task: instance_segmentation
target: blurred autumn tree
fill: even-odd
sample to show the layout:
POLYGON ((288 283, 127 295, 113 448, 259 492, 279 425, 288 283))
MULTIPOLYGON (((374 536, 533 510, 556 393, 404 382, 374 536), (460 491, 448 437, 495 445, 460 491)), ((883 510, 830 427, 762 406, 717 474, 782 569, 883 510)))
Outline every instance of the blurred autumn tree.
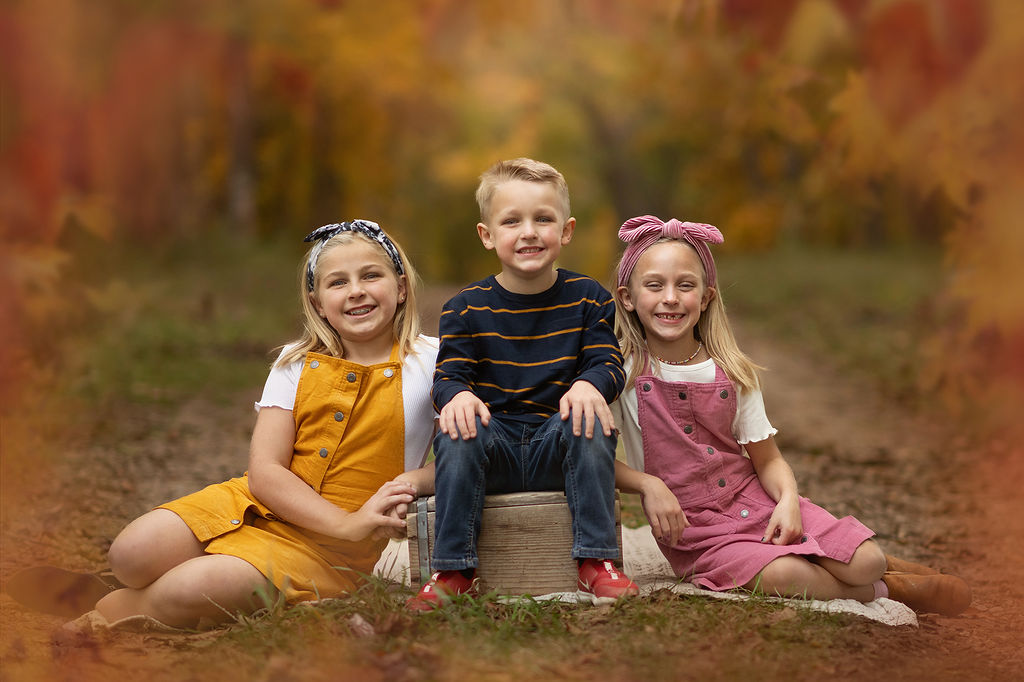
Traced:
POLYGON ((282 231, 298 235, 323 222, 359 216, 376 218, 403 240, 429 281, 464 281, 494 268, 471 236, 477 218, 472 193, 478 173, 499 158, 529 154, 550 161, 567 174, 581 231, 565 264, 603 276, 615 257, 614 228, 627 216, 645 212, 712 222, 722 227, 731 250, 787 244, 945 246, 951 275, 948 301, 963 313, 934 336, 932 385, 961 400, 975 400, 997 383, 998 404, 1012 405, 1024 378, 1024 333, 1020 316, 1024 231, 1020 231, 1024 95, 1024 18, 1019 0, 688 0, 642 3, 594 0, 368 2, 339 0, 216 2, 196 0, 13 0, 0 9, 0 193, 4 304, 3 385, 11 386, 33 327, 69 301, 59 290, 69 232, 85 231, 99 239, 174 241, 217 226, 251 239, 282 231))

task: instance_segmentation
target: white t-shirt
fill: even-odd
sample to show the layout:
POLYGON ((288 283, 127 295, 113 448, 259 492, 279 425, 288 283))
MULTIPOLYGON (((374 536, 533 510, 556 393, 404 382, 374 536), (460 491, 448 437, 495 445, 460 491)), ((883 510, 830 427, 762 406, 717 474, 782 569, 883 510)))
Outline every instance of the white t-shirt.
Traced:
MULTIPOLYGON (((423 467, 434 433, 434 420, 437 416, 433 408, 430 395, 436 358, 438 350, 438 338, 420 335, 414 343, 413 352, 406 356, 402 368, 402 387, 405 425, 405 443, 404 458, 406 471, 423 467)), ((304 357, 286 366, 272 368, 266 381, 261 399, 255 403, 255 410, 270 406, 293 410, 299 378, 305 363, 304 357)), ((287 346, 281 354, 288 351, 287 346)))
MULTIPOLYGON (((732 433, 740 445, 751 442, 758 442, 778 433, 768 420, 760 390, 744 391, 737 389, 737 411, 732 424, 732 433)), ((638 417, 638 407, 635 386, 629 385, 610 407, 624 445, 627 465, 638 471, 644 471, 643 447, 638 417)), ((716 368, 712 359, 692 365, 671 365, 652 359, 660 367, 660 377, 667 381, 702 383, 711 383, 715 380, 716 368)), ((626 363, 625 368, 628 376, 632 363, 632 357, 626 363)))

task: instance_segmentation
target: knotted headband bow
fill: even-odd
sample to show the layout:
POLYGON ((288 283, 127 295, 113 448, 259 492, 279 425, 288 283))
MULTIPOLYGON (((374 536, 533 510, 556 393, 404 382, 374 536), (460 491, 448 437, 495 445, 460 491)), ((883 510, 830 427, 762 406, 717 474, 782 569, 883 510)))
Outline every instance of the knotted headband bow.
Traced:
POLYGON ((617 286, 625 286, 641 255, 651 246, 663 237, 682 239, 692 246, 696 250, 705 271, 706 287, 716 287, 717 273, 714 261, 707 242, 718 244, 724 241, 722 234, 716 227, 708 224, 679 221, 673 218, 665 223, 655 216, 647 215, 629 219, 619 229, 618 236, 627 246, 619 266, 617 281, 617 286))
POLYGON ((310 253, 306 271, 307 287, 309 291, 313 291, 315 282, 314 274, 316 265, 324 244, 339 233, 344 232, 357 232, 380 244, 390 258, 399 276, 405 274, 403 265, 397 248, 391 240, 377 223, 367 220, 357 219, 350 222, 345 222, 325 225, 318 228, 306 236, 303 241, 307 242, 316 241, 310 253))

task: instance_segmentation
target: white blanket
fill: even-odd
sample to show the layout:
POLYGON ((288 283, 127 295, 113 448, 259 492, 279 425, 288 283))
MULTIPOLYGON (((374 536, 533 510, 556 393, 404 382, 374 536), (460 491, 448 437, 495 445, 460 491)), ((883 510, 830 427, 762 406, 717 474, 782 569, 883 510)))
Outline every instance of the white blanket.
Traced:
MULTIPOLYGON (((713 592, 679 580, 674 575, 669 564, 658 548, 648 525, 633 529, 622 527, 624 571, 640 586, 642 595, 666 588, 676 593, 721 599, 741 600, 749 599, 751 595, 740 592, 713 592)), ((829 601, 769 598, 773 601, 799 607, 833 613, 850 613, 889 625, 919 625, 913 610, 900 602, 884 598, 867 603, 850 600, 833 600, 829 601)), ((409 584, 409 558, 407 541, 390 541, 373 573, 390 580, 409 584)), ((533 599, 575 602, 578 598, 574 591, 537 596, 533 599)))

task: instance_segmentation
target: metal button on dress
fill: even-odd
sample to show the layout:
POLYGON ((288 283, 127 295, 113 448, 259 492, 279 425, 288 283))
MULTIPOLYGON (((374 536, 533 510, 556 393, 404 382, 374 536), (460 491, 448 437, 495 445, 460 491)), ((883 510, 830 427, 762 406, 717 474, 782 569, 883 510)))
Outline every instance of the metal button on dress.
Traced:
POLYGON ((693 429, 692 425, 685 425, 683 428, 684 433, 688 434, 692 433, 693 429))
POLYGON ((685 400, 687 399, 687 395, 686 392, 680 392, 679 391, 678 396, 681 400, 685 400))
POLYGON ((728 396, 728 391, 726 390, 722 390, 720 393, 720 397, 723 399, 727 398, 728 396))
POLYGON ((726 482, 724 478, 720 478, 718 481, 718 486, 720 487, 724 487, 726 486, 726 482))
POLYGON ((749 510, 745 509, 742 509, 740 513, 741 518, 747 518, 749 515, 749 510))
POLYGON ((648 393, 651 389, 651 385, 648 383, 644 383, 642 386, 642 390, 648 393))
POLYGON ((335 420, 339 422, 343 420, 345 418, 344 417, 343 413, 339 411, 340 412, 336 412, 334 416, 335 420))
POLYGON ((706 450, 709 455, 714 453, 715 452, 713 447, 708 447, 706 450))
POLYGON ((310 367, 314 369, 318 367, 319 365, 319 361, 317 360, 312 360, 310 363, 310 367))
POLYGON ((328 450, 325 448, 321 448, 319 452, 319 454, 322 458, 326 458, 328 454, 328 450))
POLYGON ((347 381, 351 383, 356 381, 356 374, 353 372, 349 372, 346 377, 347 381))
POLYGON ((803 543, 807 542, 808 539, 806 535, 802 537, 800 542, 803 543))
POLYGON ((394 375, 394 370, 390 368, 386 368, 383 373, 385 377, 390 378, 394 375))
POLYGON ((233 525, 237 525, 241 523, 241 520, 239 519, 231 519, 230 522, 233 525))

